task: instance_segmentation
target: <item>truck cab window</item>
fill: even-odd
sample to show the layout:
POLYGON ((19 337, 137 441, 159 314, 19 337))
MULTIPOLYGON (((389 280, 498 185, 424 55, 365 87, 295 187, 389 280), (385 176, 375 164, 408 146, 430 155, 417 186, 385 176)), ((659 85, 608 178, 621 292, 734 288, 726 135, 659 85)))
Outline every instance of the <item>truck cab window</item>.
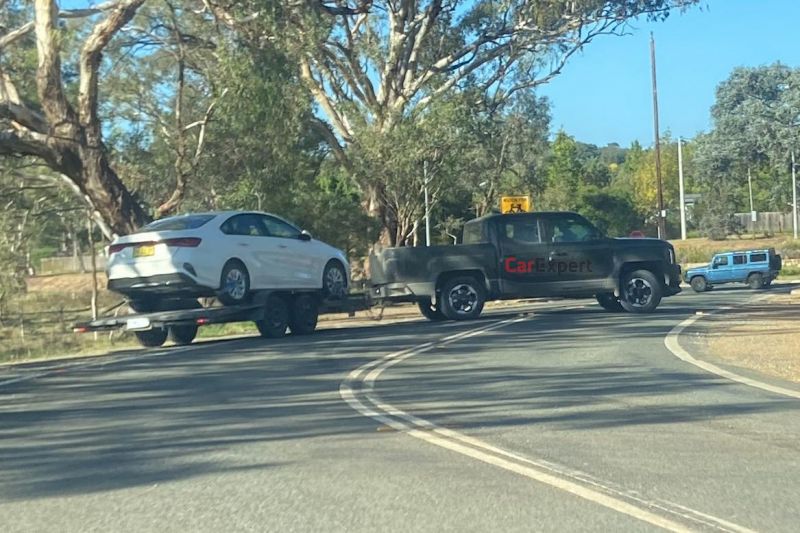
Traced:
POLYGON ((525 219, 511 220, 503 222, 501 226, 501 236, 504 240, 527 244, 540 244, 542 241, 540 237, 540 233, 538 221, 534 219, 526 218, 525 219))
POLYGON ((486 239, 484 238, 482 229, 484 224, 471 223, 473 224, 466 224, 463 229, 462 244, 476 244, 486 242, 486 239))
POLYGON ((598 237, 598 231, 590 224, 586 221, 578 218, 556 218, 548 221, 549 225, 548 238, 548 242, 584 242, 594 240, 598 237))

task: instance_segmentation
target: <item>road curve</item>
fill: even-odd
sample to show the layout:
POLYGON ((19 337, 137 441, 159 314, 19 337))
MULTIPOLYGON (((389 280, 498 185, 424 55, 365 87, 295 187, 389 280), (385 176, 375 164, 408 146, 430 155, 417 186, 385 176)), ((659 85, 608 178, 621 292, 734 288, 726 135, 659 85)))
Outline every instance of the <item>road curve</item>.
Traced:
POLYGON ((405 352, 346 382, 364 415, 371 409, 417 429, 413 436, 430 441, 430 433, 443 439, 431 443, 446 446, 447 439, 469 439, 474 445, 512 456, 556 477, 552 485, 574 494, 572 482, 593 492, 582 497, 665 529, 678 530, 682 528, 734 531, 759 530, 794 530, 800 514, 795 503, 800 483, 798 460, 800 428, 800 401, 751 387, 755 382, 747 377, 735 383, 686 364, 665 348, 664 339, 676 323, 700 310, 740 304, 749 295, 740 291, 722 291, 712 298, 688 295, 672 300, 659 314, 646 317, 608 315, 593 308, 541 312, 525 321, 512 321, 456 346, 447 341, 436 347, 435 357, 426 355, 434 349, 422 344, 417 354, 405 352), (376 370, 386 370, 376 385, 376 370))
POLYGON ((312 337, 271 341, 251 338, 115 357, 102 364, 22 370, 0 378, 0 436, 0 522, 7 531, 158 531, 169 530, 348 531, 403 530, 436 531, 625 530, 793 531, 800 518, 796 502, 800 479, 800 402, 714 376, 673 356, 663 344, 668 331, 698 310, 736 304, 749 296, 749 291, 718 291, 709 296, 683 295, 667 300, 658 314, 644 317, 608 314, 592 304, 575 310, 574 304, 531 306, 529 316, 494 314, 471 324, 421 322, 322 332, 312 337))

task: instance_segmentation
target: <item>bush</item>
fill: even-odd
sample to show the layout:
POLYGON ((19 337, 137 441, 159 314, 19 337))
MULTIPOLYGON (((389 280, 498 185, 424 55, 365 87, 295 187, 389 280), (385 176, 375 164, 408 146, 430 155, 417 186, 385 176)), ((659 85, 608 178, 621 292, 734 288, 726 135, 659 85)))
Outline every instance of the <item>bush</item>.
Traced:
POLYGON ((594 186, 588 186, 579 194, 579 212, 593 222, 597 227, 610 236, 628 236, 632 230, 642 228, 643 222, 637 213, 630 198, 620 192, 605 190, 601 190, 594 186))

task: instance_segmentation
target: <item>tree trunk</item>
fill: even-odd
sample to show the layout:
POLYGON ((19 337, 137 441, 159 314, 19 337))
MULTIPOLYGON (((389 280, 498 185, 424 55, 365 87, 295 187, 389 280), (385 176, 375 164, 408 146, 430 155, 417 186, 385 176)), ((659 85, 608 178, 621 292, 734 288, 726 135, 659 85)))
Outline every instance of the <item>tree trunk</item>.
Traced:
POLYGON ((365 206, 368 215, 380 222, 382 228, 377 244, 385 246, 398 246, 398 241, 397 235, 398 225, 396 219, 387 207, 385 197, 385 188, 383 184, 379 183, 372 183, 367 185, 366 190, 365 206))

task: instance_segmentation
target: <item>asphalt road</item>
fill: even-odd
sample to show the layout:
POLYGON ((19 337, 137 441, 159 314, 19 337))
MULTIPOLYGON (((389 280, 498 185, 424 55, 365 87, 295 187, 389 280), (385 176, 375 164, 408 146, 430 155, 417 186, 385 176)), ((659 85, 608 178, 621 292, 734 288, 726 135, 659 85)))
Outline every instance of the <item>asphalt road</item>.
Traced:
POLYGON ((684 294, 667 300, 655 315, 608 314, 589 301, 533 306, 526 313, 492 313, 472 323, 411 323, 324 331, 309 337, 268 341, 250 338, 121 355, 85 362, 0 370, 0 531, 646 531, 653 530, 744 531, 797 531, 800 519, 800 401, 718 378, 675 357, 665 348, 664 337, 678 323, 698 310, 743 304, 753 294, 746 290, 722 290, 704 295, 684 294))

